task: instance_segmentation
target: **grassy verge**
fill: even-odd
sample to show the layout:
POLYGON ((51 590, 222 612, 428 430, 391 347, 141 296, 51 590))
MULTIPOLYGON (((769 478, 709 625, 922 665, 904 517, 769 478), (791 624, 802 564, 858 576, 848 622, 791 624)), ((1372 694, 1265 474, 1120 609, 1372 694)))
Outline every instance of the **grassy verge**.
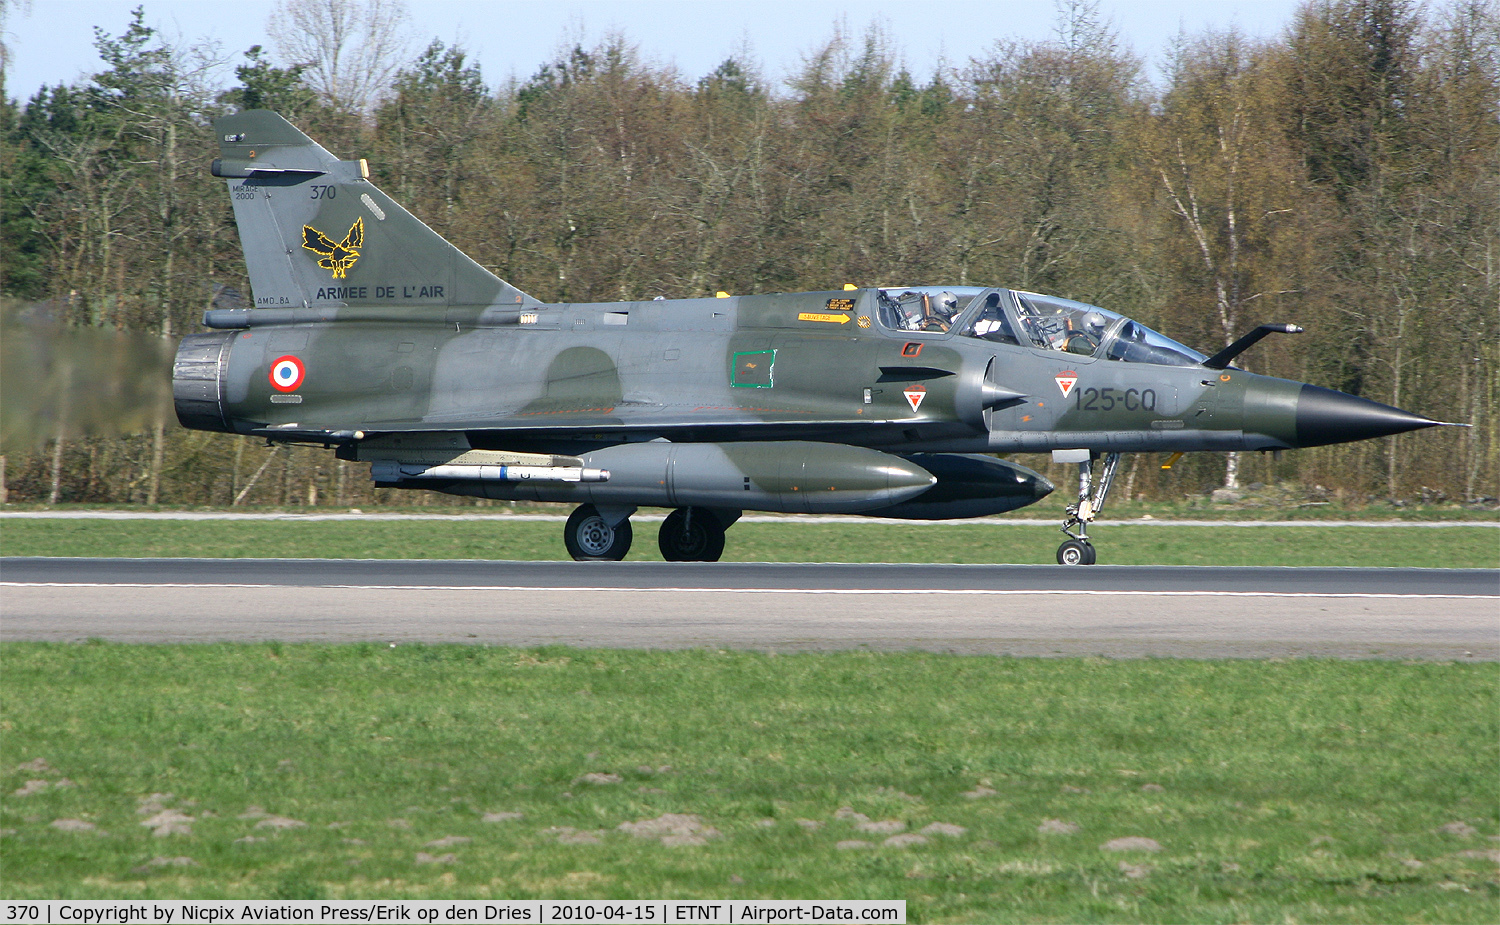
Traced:
MULTIPOLYGON (((0 527, 0 552, 8 556, 255 557, 565 559, 561 524, 544 522, 464 521, 176 521, 6 520, 0 527)), ((1500 534, 1487 527, 1191 527, 1121 526, 1097 528, 1095 538, 1101 562, 1110 564, 1500 567, 1500 534)), ((916 526, 890 523, 737 523, 730 531, 724 561, 1052 563, 1061 534, 1044 525, 991 525, 916 526)), ((639 523, 629 560, 658 560, 655 523, 639 523)))
POLYGON ((1496 874, 1500 679, 1491 665, 1330 662, 1023 660, 908 654, 759 655, 751 653, 437 647, 230 645, 176 647, 20 644, 0 646, 0 730, 3 734, 0 877, 7 897, 723 897, 908 899, 912 921, 1495 921, 1500 915, 1500 875, 1496 874), (1100 846, 1123 836, 1154 840, 1161 850, 1108 851, 1100 846), (670 814, 697 817, 663 821, 653 838, 619 828, 670 814), (918 833, 937 822, 921 844, 885 844, 893 832, 918 833), (866 832, 854 812, 888 824, 866 832))

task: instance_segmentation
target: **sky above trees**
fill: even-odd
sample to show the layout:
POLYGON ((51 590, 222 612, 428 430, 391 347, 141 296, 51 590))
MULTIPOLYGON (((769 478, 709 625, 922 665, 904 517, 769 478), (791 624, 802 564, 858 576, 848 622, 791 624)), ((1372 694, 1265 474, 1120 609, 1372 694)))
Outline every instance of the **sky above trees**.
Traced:
MULTIPOLYGON (((484 3, 461 0, 409 0, 406 36, 414 54, 434 38, 464 48, 492 86, 513 76, 522 81, 556 56, 560 47, 595 43, 607 32, 618 30, 652 62, 675 65, 686 79, 697 80, 732 55, 744 60, 746 46, 771 82, 790 75, 839 23, 858 33, 873 23, 886 29, 909 70, 925 78, 941 62, 960 67, 997 40, 1045 40, 1055 35, 1056 5, 1036 0, 767 0, 752 4, 712 0, 505 0, 484 3)), ((117 34, 129 21, 131 9, 144 5, 147 23, 179 46, 215 40, 225 54, 238 54, 256 43, 270 47, 275 0, 242 0, 231 7, 194 0, 25 0, 11 3, 3 32, 12 52, 5 93, 23 101, 42 86, 69 83, 98 69, 92 29, 96 26, 117 34)), ((1172 40, 1181 33, 1236 28, 1252 37, 1271 38, 1290 25, 1296 0, 1105 0, 1099 7, 1127 45, 1148 61, 1148 77, 1156 78, 1172 40)), ((222 76, 232 80, 232 68, 225 66, 222 76)))

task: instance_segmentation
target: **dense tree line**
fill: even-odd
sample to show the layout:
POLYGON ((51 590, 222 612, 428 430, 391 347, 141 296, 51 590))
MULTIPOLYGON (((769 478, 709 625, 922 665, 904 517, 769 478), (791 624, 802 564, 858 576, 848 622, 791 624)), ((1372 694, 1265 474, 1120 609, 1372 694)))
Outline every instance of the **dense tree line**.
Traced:
POLYGON ((91 79, 0 104, 0 287, 6 297, 6 469, 11 500, 175 502, 375 503, 362 475, 313 452, 269 449, 177 428, 160 388, 78 389, 107 366, 98 355, 156 356, 212 305, 235 305, 249 293, 227 195, 209 174, 212 117, 241 108, 277 108, 342 157, 368 157, 377 183, 481 263, 544 300, 606 300, 934 282, 1002 285, 1048 292, 1107 306, 1210 352, 1261 321, 1296 321, 1308 334, 1269 339, 1241 359, 1252 371, 1309 381, 1473 426, 1252 459, 1205 456, 1163 478, 1131 479, 1134 493, 1169 495, 1235 481, 1316 484, 1357 497, 1482 499, 1500 490, 1500 11, 1492 0, 1461 0, 1429 8, 1404 0, 1311 0, 1273 41, 1220 32, 1181 36, 1156 84, 1085 2, 1063 7, 1054 41, 992 43, 961 65, 913 75, 885 34, 834 34, 779 87, 735 57, 696 81, 644 60, 623 36, 574 48, 527 79, 492 89, 462 49, 434 42, 375 87, 339 79, 339 49, 298 48, 299 64, 254 47, 240 59, 232 89, 213 86, 211 58, 164 42, 138 13, 119 36, 97 32, 103 69, 91 79))

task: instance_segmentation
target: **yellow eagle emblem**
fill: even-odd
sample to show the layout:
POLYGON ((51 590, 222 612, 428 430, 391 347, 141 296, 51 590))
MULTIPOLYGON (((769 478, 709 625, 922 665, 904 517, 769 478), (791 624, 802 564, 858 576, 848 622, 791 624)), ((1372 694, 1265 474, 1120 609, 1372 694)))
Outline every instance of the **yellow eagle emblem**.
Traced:
POLYGON ((364 228, 361 216, 355 220, 347 234, 342 241, 336 244, 326 235, 309 225, 303 225, 303 247, 321 256, 317 265, 332 272, 333 279, 345 278, 347 272, 360 257, 359 249, 363 246, 364 228))

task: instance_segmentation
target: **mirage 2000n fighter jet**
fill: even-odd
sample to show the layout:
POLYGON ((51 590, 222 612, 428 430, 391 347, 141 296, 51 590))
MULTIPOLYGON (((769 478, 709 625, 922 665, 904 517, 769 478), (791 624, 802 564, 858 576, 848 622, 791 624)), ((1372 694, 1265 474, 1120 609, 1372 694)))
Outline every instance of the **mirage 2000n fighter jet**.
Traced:
POLYGON ((642 505, 671 508, 658 537, 667 560, 717 560, 728 528, 745 510, 931 519, 967 518, 1006 512, 1035 503, 1054 489, 1043 475, 993 454, 1048 452, 1080 467, 1078 499, 1068 507, 1058 562, 1089 565, 1096 558, 1086 530, 1103 505, 1122 453, 1290 449, 1377 437, 1435 425, 1428 418, 1317 386, 1256 375, 1229 366, 1235 355, 1272 330, 1296 332, 1291 325, 1264 325, 1210 358, 1119 314, 1066 299, 997 287, 915 286, 611 303, 544 304, 478 265, 370 183, 364 160, 340 161, 274 112, 247 111, 218 120, 214 174, 227 180, 252 286, 254 308, 207 311, 207 332, 184 337, 174 362, 174 398, 183 426, 335 448, 340 459, 368 461, 376 485, 499 499, 577 503, 564 531, 574 559, 619 560, 632 544, 630 516, 642 505))

